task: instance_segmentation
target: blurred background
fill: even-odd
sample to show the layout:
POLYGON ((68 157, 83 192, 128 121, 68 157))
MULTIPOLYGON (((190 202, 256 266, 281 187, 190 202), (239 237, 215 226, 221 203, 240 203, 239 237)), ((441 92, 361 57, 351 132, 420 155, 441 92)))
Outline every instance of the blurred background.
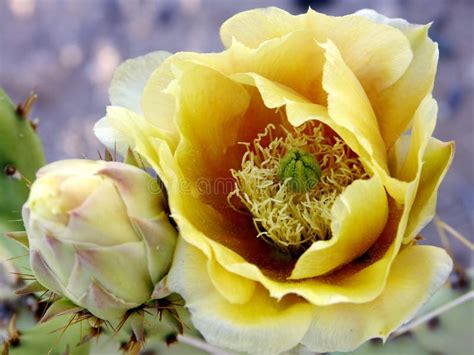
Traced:
MULTIPOLYGON (((438 215, 473 243, 474 226, 474 0, 468 0, 257 0, 0 0, 0 84, 16 102, 23 101, 33 89, 39 97, 31 115, 40 119, 39 133, 43 140, 48 161, 82 157, 97 159, 102 148, 93 134, 92 128, 95 122, 104 115, 108 99, 107 91, 115 68, 123 61, 155 50, 178 51, 220 51, 219 28, 223 21, 238 12, 256 7, 277 6, 295 14, 305 12, 309 6, 321 12, 333 15, 344 15, 362 8, 372 8, 389 17, 402 17, 413 23, 433 23, 430 36, 439 43, 440 59, 434 94, 439 104, 439 118, 435 136, 443 140, 456 140, 456 153, 453 165, 440 190, 438 202, 438 215)), ((400 348, 378 346, 376 342, 371 342, 360 349, 358 354, 471 354, 474 347, 472 337, 474 305, 471 301, 465 308, 459 307, 441 317, 432 318, 425 326, 416 328, 416 335, 405 333, 393 343, 400 348)), ((452 283, 452 288, 439 293, 433 299, 424 312, 444 304, 467 291, 460 281, 452 283)), ((473 254, 457 240, 452 240, 453 256, 463 267, 474 266, 473 254)), ((16 306, 12 303, 0 302, 0 343, 6 325, 16 306)), ((422 233, 430 244, 441 244, 433 222, 422 233)), ((20 308, 30 308, 35 312, 36 299, 20 298, 20 308)), ((5 284, 0 271, 0 297, 5 284)))
MULTIPOLYGON (((237 12, 257 7, 278 6, 294 14, 305 12, 308 6, 328 14, 341 15, 350 13, 362 8, 372 8, 389 17, 402 17, 414 23, 427 23, 433 21, 431 35, 440 45, 440 59, 435 94, 440 106, 439 119, 435 135, 442 140, 455 140, 457 150, 453 166, 442 186, 439 196, 438 210, 440 217, 472 241, 474 217, 474 168, 473 164, 474 144, 473 136, 474 92, 474 4, 472 0, 318 0, 237 1, 208 0, 0 0, 0 84, 17 102, 25 99, 32 89, 40 96, 32 115, 40 119, 39 131, 44 143, 48 161, 83 156, 94 159, 98 157, 97 152, 101 148, 92 131, 93 123, 104 115, 108 99, 107 90, 114 70, 123 60, 156 50, 177 51, 220 51, 219 28, 223 21, 237 12)), ((469 264, 470 254, 454 240, 456 258, 464 265, 469 264)), ((438 242, 435 229, 430 225, 423 234, 431 243, 438 242)))

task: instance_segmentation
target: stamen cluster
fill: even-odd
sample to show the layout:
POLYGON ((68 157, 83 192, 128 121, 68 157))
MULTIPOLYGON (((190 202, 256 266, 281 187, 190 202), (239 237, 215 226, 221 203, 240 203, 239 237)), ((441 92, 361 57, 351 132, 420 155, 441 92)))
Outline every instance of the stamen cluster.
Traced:
POLYGON ((358 158, 350 149, 345 142, 334 133, 329 134, 322 123, 312 122, 290 130, 281 126, 284 134, 275 136, 276 128, 273 124, 269 124, 264 131, 251 143, 243 143, 246 147, 240 170, 230 170, 235 182, 235 188, 228 196, 229 205, 243 213, 250 213, 259 237, 290 254, 300 253, 317 240, 326 240, 331 238, 331 207, 340 193, 355 180, 369 178, 358 158), (315 158, 321 170, 320 180, 311 188, 303 193, 291 188, 290 178, 282 181, 278 175, 282 160, 288 153, 296 149, 303 150, 315 158), (241 208, 236 207, 235 198, 240 202, 241 208))

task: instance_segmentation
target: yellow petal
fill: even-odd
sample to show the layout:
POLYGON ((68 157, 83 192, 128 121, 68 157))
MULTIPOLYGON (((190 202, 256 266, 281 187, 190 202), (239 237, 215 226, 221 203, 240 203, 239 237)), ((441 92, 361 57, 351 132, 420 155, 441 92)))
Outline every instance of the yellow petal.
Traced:
POLYGON ((357 11, 352 15, 364 17, 375 23, 384 24, 394 27, 402 31, 410 31, 410 29, 416 29, 423 26, 419 25, 411 24, 407 21, 401 18, 390 18, 383 15, 372 9, 362 9, 357 11))
MULTIPOLYGON (((352 15, 341 17, 326 16, 310 9, 307 14, 294 16, 280 9, 274 8, 252 10, 240 13, 226 21, 221 28, 221 37, 225 46, 229 48, 237 42, 251 48, 257 48, 269 41, 283 37, 288 34, 296 31, 309 30, 313 39, 319 42, 333 41, 340 50, 345 61, 361 82, 366 92, 373 92, 375 97, 377 92, 395 83, 403 74, 410 63, 412 56, 409 43, 405 36, 397 29, 383 24, 377 24, 359 16, 352 15)), ((304 46, 299 50, 305 50, 304 46)))
MULTIPOLYGON (((373 262, 369 258, 369 262, 351 269, 326 277, 297 280, 276 279, 273 275, 267 275, 256 265, 247 261, 239 254, 206 236, 185 218, 189 213, 183 206, 183 201, 179 201, 177 206, 175 197, 170 199, 177 211, 173 214, 179 226, 182 237, 210 257, 214 254, 217 262, 227 270, 248 279, 260 282, 269 292, 272 297, 279 299, 291 294, 298 295, 317 305, 327 305, 342 302, 367 302, 378 296, 383 290, 389 267, 398 249, 400 237, 394 240, 399 221, 397 218, 392 218, 381 238, 381 245, 374 249, 373 258, 377 258, 377 253, 384 253, 381 258, 373 262)), ((404 229, 399 232, 403 233, 404 229)))
POLYGON ((389 334, 411 318, 416 312, 446 280, 452 268, 452 261, 443 249, 429 246, 409 246, 399 254, 394 262, 385 288, 382 294, 371 302, 363 304, 341 304, 325 307, 318 307, 312 324, 302 343, 312 350, 318 352, 351 351, 367 340, 376 337, 386 339, 389 334))
POLYGON ((229 303, 236 304, 243 304, 249 302, 255 290, 256 282, 250 280, 229 272, 222 267, 214 258, 209 258, 207 264, 207 270, 209 278, 215 288, 229 303))
POLYGON ((429 94, 421 103, 414 115, 413 120, 413 130, 410 136, 402 136, 394 147, 389 151, 388 158, 388 164, 390 168, 390 173, 382 169, 377 165, 373 165, 376 172, 381 175, 388 193, 400 204, 404 205, 410 210, 415 196, 421 171, 421 164, 428 141, 434 129, 437 111, 437 105, 435 100, 429 94))
POLYGON ((322 46, 326 49, 326 63, 324 67, 323 82, 323 86, 328 94, 328 108, 329 116, 339 125, 345 128, 355 135, 363 147, 371 156, 375 163, 383 169, 387 170, 386 154, 385 145, 380 134, 378 123, 370 103, 364 90, 357 78, 344 61, 337 47, 332 42, 328 42, 322 46))
POLYGON ((145 118, 151 123, 157 127, 171 134, 176 134, 175 113, 176 107, 175 98, 166 90, 176 78, 173 72, 172 67, 174 64, 183 60, 188 60, 200 58, 205 56, 196 53, 182 52, 171 56, 164 61, 152 74, 149 79, 144 88, 141 104, 145 118))
POLYGON ((173 96, 164 92, 164 91, 169 85, 175 79, 170 67, 171 59, 164 62, 150 77, 144 88, 144 91, 141 103, 145 117, 147 117, 149 121, 166 131, 172 133, 176 133, 175 118, 175 100, 173 96))
POLYGON ((114 106, 109 106, 107 109, 107 115, 95 124, 94 128, 94 132, 98 139, 111 150, 117 150, 122 156, 126 156, 127 152, 129 148, 133 150, 137 146, 141 146, 150 139, 155 137, 159 137, 165 141, 171 146, 175 147, 177 139, 171 136, 161 129, 155 126, 147 120, 141 115, 122 107, 114 106))
POLYGON ((276 83, 286 86, 314 103, 325 104, 327 95, 322 88, 321 82, 324 59, 324 51, 317 44, 311 32, 306 30, 292 32, 281 38, 269 41, 254 49, 248 48, 237 42, 223 54, 222 59, 230 63, 228 70, 223 68, 228 75, 235 73, 254 73, 276 83))
POLYGON ((401 163, 397 163, 397 171, 392 171, 392 175, 399 180, 408 181, 412 181, 416 176, 421 164, 422 158, 429 140, 434 130, 437 116, 437 102, 429 95, 422 101, 413 118, 413 126, 409 146, 405 149, 398 146, 397 150, 403 149, 406 153, 403 157, 401 163))
POLYGON ((178 104, 176 121, 179 128, 180 136, 183 141, 178 148, 177 159, 188 178, 205 176, 210 174, 200 171, 204 168, 213 171, 223 170, 222 162, 228 161, 227 154, 229 147, 237 145, 237 139, 243 116, 248 108, 250 101, 249 95, 242 85, 235 82, 213 69, 200 65, 190 63, 190 67, 185 69, 180 75, 179 80, 174 91, 178 104), (189 162, 200 162, 195 164, 189 162), (217 168, 212 170, 211 166, 217 168))
POLYGON ((413 129, 410 136, 401 136, 397 143, 389 153, 389 163, 391 175, 389 175, 384 171, 380 171, 389 194, 399 203, 404 205, 410 209, 415 197, 421 171, 421 166, 426 147, 435 127, 437 111, 437 103, 429 94, 422 102, 415 113, 413 120, 413 129))
POLYGON ((103 145, 112 151, 116 151, 116 152, 125 157, 129 146, 129 141, 128 137, 112 127, 112 126, 107 119, 107 117, 104 117, 97 121, 94 126, 93 129, 95 135, 103 145))
POLYGON ((267 354, 276 354, 291 349, 299 343, 307 330, 313 316, 313 306, 296 297, 289 297, 279 302, 271 298, 263 287, 257 286, 251 298, 245 304, 232 304, 216 290, 206 271, 207 258, 203 253, 180 238, 177 248, 174 261, 167 279, 167 286, 172 290, 182 295, 190 311, 194 326, 202 333, 206 340, 215 345, 239 351, 267 354))
POLYGON ((171 54, 164 51, 156 51, 136 58, 130 59, 124 62, 115 70, 109 90, 110 101, 112 105, 126 108, 138 114, 142 114, 141 101, 145 85, 153 71, 171 54))
POLYGON ((410 212, 409 220, 405 237, 403 242, 407 243, 417 236, 421 229, 433 219, 436 209, 437 193, 438 189, 452 161, 454 153, 454 142, 446 143, 432 138, 429 142, 424 156, 419 185, 412 208, 410 212))
POLYGON ((293 16, 287 12, 279 8, 273 7, 264 8, 241 12, 235 15, 224 22, 221 27, 220 34, 221 39, 225 47, 229 48, 235 40, 248 47, 255 48, 265 41, 281 37, 289 33, 301 28, 302 22, 297 20, 297 17, 293 16))
POLYGON ((454 151, 454 144, 441 142, 431 137, 436 122, 437 108, 436 102, 429 94, 421 103, 416 112, 413 119, 413 128, 410 136, 402 136, 392 148, 390 160, 391 172, 395 178, 387 179, 386 184, 388 192, 394 195, 399 186, 407 185, 409 193, 403 200, 406 207, 410 212, 407 229, 404 239, 404 243, 410 242, 431 219, 435 214, 437 190, 451 162, 454 151))
POLYGON ((322 275, 353 260, 364 253, 375 241, 379 237, 385 226, 388 216, 388 203, 385 190, 380 177, 374 177, 368 180, 359 180, 354 182, 344 190, 335 202, 331 210, 332 218, 331 226, 332 236, 330 240, 316 242, 299 258, 291 275, 291 279, 302 279, 322 275))
POLYGON ((140 115, 121 107, 109 106, 107 109, 107 114, 106 119, 109 126, 127 140, 127 145, 133 150, 137 151, 138 153, 143 152, 144 155, 150 163, 159 161, 158 155, 152 142, 156 139, 171 144, 174 149, 176 142, 170 141, 169 136, 164 132, 146 120, 140 115))
POLYGON ((308 121, 317 120, 325 124, 335 131, 349 146, 355 153, 361 157, 363 162, 371 159, 370 154, 361 145, 357 136, 352 132, 336 123, 329 115, 326 107, 312 103, 306 98, 285 85, 280 84, 267 79, 256 73, 239 73, 231 76, 231 78, 245 85, 251 85, 256 87, 263 100, 264 105, 268 108, 273 109, 285 106, 287 119, 290 124, 297 127, 308 121))
POLYGON ((376 97, 378 92, 396 82, 405 72, 413 57, 408 40, 398 29, 382 24, 377 24, 359 16, 351 15, 340 17, 333 17, 318 13, 310 9, 306 16, 307 25, 314 31, 316 40, 320 42, 332 41, 337 46, 345 62, 358 79, 370 98, 376 97))
POLYGON ((403 76, 395 83, 381 92, 375 97, 371 97, 379 122, 381 132, 387 147, 389 149, 409 126, 414 114, 424 97, 432 91, 438 60, 438 46, 428 36, 429 25, 422 26, 418 25, 413 25, 401 19, 389 19, 371 10, 365 10, 355 14, 359 16, 363 16, 375 22, 389 25, 398 29, 408 38, 413 54, 413 59, 403 76))
MULTIPOLYGON (((284 85, 268 79, 256 73, 251 72, 249 73, 238 73, 231 76, 232 79, 246 85, 256 86, 263 100, 266 107, 271 108, 278 108, 292 102, 297 102, 310 103, 310 101, 299 93, 284 85)), ((314 104, 316 106, 321 107, 326 113, 326 109, 322 106, 314 104)))

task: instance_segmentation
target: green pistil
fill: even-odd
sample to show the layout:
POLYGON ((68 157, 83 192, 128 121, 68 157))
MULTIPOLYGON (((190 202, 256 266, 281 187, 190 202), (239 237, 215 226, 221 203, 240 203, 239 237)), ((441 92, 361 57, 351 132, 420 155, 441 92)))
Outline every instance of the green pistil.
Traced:
POLYGON ((303 193, 308 191, 315 186, 320 179, 321 175, 321 170, 319 165, 314 156, 304 150, 295 148, 289 151, 281 160, 279 165, 278 178, 284 183, 287 179, 288 188, 294 192, 303 193))

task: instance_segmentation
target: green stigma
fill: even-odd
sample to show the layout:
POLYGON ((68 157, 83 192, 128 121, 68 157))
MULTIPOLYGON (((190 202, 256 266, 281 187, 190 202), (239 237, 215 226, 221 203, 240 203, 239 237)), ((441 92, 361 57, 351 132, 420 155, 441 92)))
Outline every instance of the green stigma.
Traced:
POLYGON ((315 186, 320 179, 321 175, 321 169, 315 157, 309 153, 301 149, 296 148, 290 150, 280 161, 279 165, 278 176, 279 180, 283 182, 287 181, 288 187, 292 192, 305 193, 315 186))

